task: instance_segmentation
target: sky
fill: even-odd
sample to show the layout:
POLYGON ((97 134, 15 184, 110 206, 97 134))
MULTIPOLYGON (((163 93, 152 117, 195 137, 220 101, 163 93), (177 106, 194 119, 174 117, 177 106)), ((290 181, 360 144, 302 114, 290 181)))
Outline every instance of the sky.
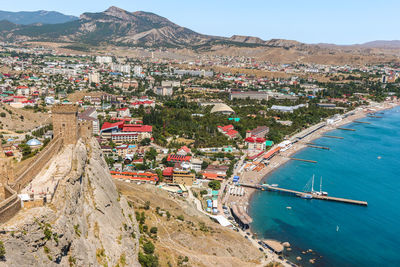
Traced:
POLYGON ((179 25, 204 34, 229 37, 236 34, 241 35, 256 36, 266 40, 277 38, 293 40, 308 43, 320 43, 353 44, 377 40, 400 40, 400 32, 398 28, 400 20, 400 0, 249 0, 245 1, 231 0, 111 0, 69 0, 65 1, 53 0, 12 0, 0 6, 0 10, 11 11, 32 11, 41 10, 58 11, 65 14, 78 16, 85 12, 101 12, 113 5, 132 12, 141 10, 155 13, 166 18, 179 25))

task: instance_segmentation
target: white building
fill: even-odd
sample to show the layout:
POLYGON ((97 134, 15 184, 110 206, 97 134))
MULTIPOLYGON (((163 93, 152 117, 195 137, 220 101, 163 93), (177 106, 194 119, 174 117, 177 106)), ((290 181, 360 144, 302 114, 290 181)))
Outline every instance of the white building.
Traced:
POLYGON ((180 81, 162 81, 161 84, 162 87, 180 87, 180 81))
POLYGON ((95 62, 100 64, 111 63, 112 63, 112 57, 108 56, 97 56, 95 62))
POLYGON ((171 96, 173 93, 173 88, 171 87, 154 87, 153 91, 154 91, 155 94, 163 96, 171 96))
POLYGON ((135 76, 141 76, 142 74, 143 68, 141 66, 137 65, 133 67, 135 68, 134 69, 133 71, 135 76))
POLYGON ((120 72, 130 74, 131 70, 131 69, 130 65, 126 65, 116 64, 112 63, 114 64, 111 64, 111 70, 115 72, 120 72))
POLYGON ((96 73, 89 73, 89 82, 92 83, 100 83, 100 77, 99 73, 95 72, 96 73))

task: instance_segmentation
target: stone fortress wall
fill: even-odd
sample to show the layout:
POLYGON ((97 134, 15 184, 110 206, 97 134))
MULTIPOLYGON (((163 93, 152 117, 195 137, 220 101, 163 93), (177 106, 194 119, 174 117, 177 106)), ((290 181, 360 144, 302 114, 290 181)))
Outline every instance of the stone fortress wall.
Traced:
POLYGON ((47 146, 37 155, 32 163, 24 170, 20 176, 15 179, 12 170, 11 159, 6 158, 2 150, 0 152, 0 223, 4 223, 15 215, 21 208, 21 201, 17 194, 28 185, 64 146, 69 145, 75 145, 79 138, 88 139, 92 137, 92 122, 88 121, 78 121, 78 106, 69 104, 56 105, 52 109, 53 133, 53 138, 47 146))

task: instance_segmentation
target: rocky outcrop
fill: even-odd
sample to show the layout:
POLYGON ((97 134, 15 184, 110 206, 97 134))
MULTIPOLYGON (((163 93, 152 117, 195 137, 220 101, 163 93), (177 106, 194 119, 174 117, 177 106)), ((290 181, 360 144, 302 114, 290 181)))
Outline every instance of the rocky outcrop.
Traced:
POLYGON ((81 140, 74 146, 71 167, 64 175, 63 179, 59 183, 54 196, 52 202, 43 207, 31 209, 21 212, 5 225, 0 227, 3 231, 0 237, 4 243, 6 250, 5 262, 0 260, 0 266, 132 266, 140 266, 137 260, 138 248, 138 231, 133 209, 129 205, 125 198, 118 193, 110 175, 100 149, 96 141, 92 139, 86 143, 81 140))

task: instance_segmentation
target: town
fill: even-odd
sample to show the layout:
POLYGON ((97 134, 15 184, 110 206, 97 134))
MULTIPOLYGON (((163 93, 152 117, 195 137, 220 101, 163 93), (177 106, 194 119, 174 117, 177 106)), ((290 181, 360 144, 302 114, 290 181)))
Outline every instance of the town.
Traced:
MULTIPOLYGON (((1 160, 4 165, 0 201, 7 199, 11 191, 16 191, 25 208, 43 205, 51 200, 58 185, 57 178, 50 181, 31 181, 21 187, 8 188, 10 173, 13 169, 16 177, 24 177, 22 171, 51 146, 57 145, 55 138, 64 130, 64 144, 76 139, 77 126, 81 136, 94 135, 108 166, 109 172, 114 180, 136 186, 155 186, 172 196, 194 204, 198 210, 224 226, 239 232, 275 260, 284 260, 280 255, 288 245, 262 242, 248 232, 252 219, 248 214, 248 201, 253 190, 241 184, 259 184, 267 173, 291 159, 291 154, 301 147, 307 146, 308 135, 336 128, 343 122, 355 120, 358 113, 372 113, 391 105, 397 105, 400 94, 400 64, 390 64, 355 66, 341 66, 310 64, 278 64, 253 58, 201 55, 195 58, 175 59, 162 50, 140 48, 141 57, 118 56, 111 53, 92 54, 76 51, 63 51, 38 45, 2 43, 0 47, 0 136, 2 145, 1 160), (65 115, 77 117, 66 121, 65 115)), ((1 222, 10 219, 2 216, 1 222)))

